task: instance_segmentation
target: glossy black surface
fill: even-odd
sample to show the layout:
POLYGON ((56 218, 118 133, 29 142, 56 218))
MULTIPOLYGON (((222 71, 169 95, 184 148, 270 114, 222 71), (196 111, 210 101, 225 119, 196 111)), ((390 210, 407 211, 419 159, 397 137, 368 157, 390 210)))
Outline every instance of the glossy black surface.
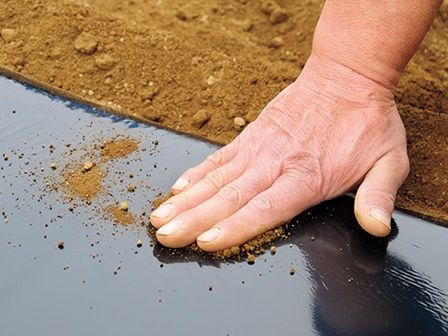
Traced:
POLYGON ((98 215, 93 204, 79 206, 72 214, 61 193, 45 185, 47 176, 58 177, 58 169, 67 159, 63 155, 69 142, 74 147, 113 135, 129 135, 141 141, 139 151, 109 167, 110 176, 132 172, 141 187, 132 195, 124 191, 127 184, 114 183, 97 201, 106 204, 127 198, 132 210, 138 213, 150 208, 148 201, 160 190, 166 190, 183 170, 198 162, 215 149, 213 145, 187 137, 115 117, 47 95, 0 76, 0 154, 8 155, 8 161, 0 160, 0 209, 8 222, 0 222, 0 335, 313 335, 448 335, 448 229, 398 212, 394 216, 394 234, 388 239, 375 239, 363 233, 358 227, 352 214, 353 200, 347 197, 323 204, 297 218, 289 227, 291 238, 277 243, 277 253, 261 255, 252 266, 241 260, 222 262, 203 256, 174 252, 158 246, 150 247, 145 227, 123 228, 98 215), (53 173, 49 167, 51 162, 58 162, 58 168, 53 173), (61 251, 57 246, 58 240, 64 240, 65 248, 61 251), (143 248, 136 248, 136 239, 144 240, 143 248), (51 143, 56 149, 52 155, 47 148, 51 143), (159 143, 154 155, 154 143, 156 139, 159 143), (292 265, 297 271, 290 275, 292 265))

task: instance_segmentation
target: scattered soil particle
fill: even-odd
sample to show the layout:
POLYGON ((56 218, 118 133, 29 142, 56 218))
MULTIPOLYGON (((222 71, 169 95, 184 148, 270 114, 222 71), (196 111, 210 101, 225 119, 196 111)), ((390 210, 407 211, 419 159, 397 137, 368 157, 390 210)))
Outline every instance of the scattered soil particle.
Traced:
POLYGON ((63 186, 71 193, 85 200, 90 200, 94 198, 102 189, 101 182, 105 175, 98 166, 96 166, 85 172, 84 165, 80 165, 72 171, 63 175, 65 182, 63 186))
POLYGON ((242 250, 252 252, 250 253, 260 254, 264 253, 264 245, 268 244, 277 239, 283 238, 284 230, 282 226, 278 227, 278 228, 271 230, 259 235, 251 240, 242 245, 242 250))
MULTIPOLYGON (((244 254, 257 255, 263 254, 267 248, 272 251, 272 247, 276 250, 275 246, 271 246, 273 241, 287 238, 283 226, 276 227, 277 228, 261 234, 247 242, 241 246, 235 246, 213 253, 207 253, 219 259, 223 259, 235 257, 239 257, 244 254)), ((152 208, 156 209, 174 195, 170 194, 160 196, 152 201, 152 208)), ((156 229, 150 225, 148 229, 149 235, 157 242, 156 233, 156 229)), ((198 252, 206 253, 200 249, 195 242, 186 248, 187 249, 198 252)))
POLYGON ((276 252, 276 246, 272 245, 274 246, 271 246, 270 251, 270 252, 273 256, 276 252))
POLYGON ((126 201, 122 201, 121 203, 120 201, 118 208, 123 211, 126 212, 129 210, 129 207, 127 202, 126 201))
POLYGON ((232 253, 230 249, 224 249, 223 252, 222 251, 224 257, 227 258, 228 258, 232 256, 232 253))
POLYGON ((65 241, 61 240, 59 242, 58 240, 57 247, 60 249, 64 249, 64 242, 65 241))
POLYGON ((143 241, 139 239, 140 240, 137 240, 136 244, 137 248, 141 248, 143 245, 143 241))
POLYGON ((293 266, 292 265, 289 271, 289 274, 292 275, 294 275, 296 272, 296 268, 293 266))
POLYGON ((83 168, 84 172, 88 172, 89 171, 93 168, 95 164, 91 161, 86 161, 83 166, 83 168))
POLYGON ((129 184, 127 188, 128 192, 135 192, 136 188, 137 188, 136 185, 132 184, 129 184))
POLYGON ((101 154, 104 159, 107 160, 121 158, 127 156, 138 149, 138 142, 133 139, 122 139, 120 140, 113 140, 106 142, 101 150, 101 154))
POLYGON ((248 264, 253 264, 255 263, 255 259, 256 259, 255 255, 249 253, 248 255, 247 253, 247 260, 248 264))
POLYGON ((239 246, 232 246, 230 250, 231 250, 232 255, 235 256, 240 254, 241 250, 239 246))
POLYGON ((56 170, 57 168, 57 167, 56 163, 52 163, 51 162, 50 167, 52 170, 56 170))
POLYGON ((156 198, 151 202, 153 210, 157 209, 159 207, 170 198, 174 195, 171 193, 169 193, 165 195, 162 195, 156 198))
POLYGON ((135 218, 133 214, 130 211, 121 209, 119 206, 110 206, 106 208, 107 213, 109 213, 114 221, 118 224, 126 226, 135 223, 135 218))

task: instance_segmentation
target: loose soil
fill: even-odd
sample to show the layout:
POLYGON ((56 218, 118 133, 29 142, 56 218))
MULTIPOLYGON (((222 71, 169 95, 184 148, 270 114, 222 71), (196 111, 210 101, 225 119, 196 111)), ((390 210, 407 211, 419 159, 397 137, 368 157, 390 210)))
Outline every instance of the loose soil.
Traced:
MULTIPOLYGON (((249 122, 253 121, 264 106, 282 89, 294 80, 305 63, 310 51, 312 35, 322 4, 320 0, 295 1, 197 0, 188 2, 177 0, 162 2, 154 0, 68 0, 62 1, 40 0, 5 0, 0 3, 0 72, 44 87, 51 91, 144 121, 202 137, 223 144, 230 142, 249 122)), ((445 3, 418 52, 410 63, 396 92, 397 104, 408 132, 408 143, 412 169, 409 177, 398 193, 397 206, 448 222, 448 96, 446 86, 448 79, 448 5, 445 3)))
POLYGON ((101 183, 105 175, 97 165, 91 169, 87 171, 84 168, 84 164, 80 164, 75 170, 63 174, 64 182, 63 186, 68 192, 81 198, 88 201, 92 200, 102 189, 101 183))
POLYGON ((66 153, 66 155, 72 155, 78 151, 84 151, 83 157, 98 157, 98 163, 93 162, 88 160, 80 163, 78 158, 75 162, 70 162, 62 172, 63 182, 62 187, 70 194, 78 197, 89 202, 103 190, 102 182, 106 174, 104 168, 107 162, 111 160, 125 157, 137 150, 138 144, 137 140, 125 138, 126 139, 109 139, 99 145, 95 145, 92 149, 81 149, 73 148, 66 153), (99 146, 100 150, 99 157, 95 148, 99 146), (72 169, 73 165, 76 168, 72 169))
POLYGON ((124 210, 118 206, 114 205, 106 208, 107 213, 109 213, 114 221, 119 224, 124 225, 130 225, 134 223, 135 223, 135 218, 133 214, 128 210, 124 210))
POLYGON ((130 154, 135 151, 138 147, 138 142, 133 139, 123 139, 119 140, 111 140, 101 145, 101 155, 104 160, 109 160, 124 157, 130 154))
MULTIPOLYGON (((210 254, 219 259, 234 258, 240 258, 245 255, 247 256, 247 261, 253 264, 254 260, 251 256, 264 254, 266 250, 275 250, 274 242, 278 240, 287 238, 288 236, 283 225, 277 228, 266 232, 259 235, 240 246, 236 246, 210 254)), ((169 199, 172 195, 172 193, 155 198, 152 202, 153 209, 156 209, 169 199)), ((202 252, 195 242, 186 248, 195 252, 202 252)), ((156 240, 156 229, 151 226, 148 232, 155 242, 156 240)))

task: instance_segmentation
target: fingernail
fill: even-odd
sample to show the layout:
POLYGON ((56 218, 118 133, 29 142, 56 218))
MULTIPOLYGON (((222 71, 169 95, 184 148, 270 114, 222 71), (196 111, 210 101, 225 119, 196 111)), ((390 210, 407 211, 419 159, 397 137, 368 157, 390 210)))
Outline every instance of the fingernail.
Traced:
POLYGON ((174 213, 175 207, 173 204, 169 203, 167 203, 156 209, 151 215, 155 217, 163 219, 163 218, 167 218, 169 217, 174 213))
POLYGON ((205 243, 210 243, 217 239, 221 234, 222 232, 223 231, 219 228, 213 228, 200 235, 197 239, 199 241, 205 243))
POLYGON ((187 179, 183 178, 179 178, 172 187, 172 189, 178 190, 181 191, 187 187, 190 183, 191 182, 187 179))
POLYGON ((157 234, 166 236, 170 236, 174 235, 181 229, 182 225, 181 221, 177 219, 174 220, 161 227, 157 232, 157 234))
POLYGON ((391 221, 390 215, 380 208, 372 207, 370 210, 370 217, 380 222, 389 230, 391 230, 391 225, 390 221, 391 221))

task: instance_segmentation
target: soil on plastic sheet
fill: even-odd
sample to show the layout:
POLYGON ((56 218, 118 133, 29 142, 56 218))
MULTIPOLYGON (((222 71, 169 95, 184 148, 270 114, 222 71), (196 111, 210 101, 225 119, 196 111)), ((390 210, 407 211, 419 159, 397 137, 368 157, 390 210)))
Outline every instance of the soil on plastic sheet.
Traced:
MULTIPOLYGON (((172 1, 140 0, 68 0, 62 1, 40 0, 5 0, 0 2, 0 72, 16 76, 64 95, 98 105, 115 112, 184 132, 200 136, 224 144, 230 142, 247 124, 254 120, 265 105, 283 88, 293 81, 300 72, 310 52, 313 31, 322 6, 323 1, 221 0, 172 1)), ((396 93, 397 104, 407 129, 409 150, 412 168, 410 176, 398 194, 397 204, 401 207, 435 218, 448 221, 448 97, 446 85, 448 78, 448 5, 444 3, 428 35, 407 68, 396 93)))

